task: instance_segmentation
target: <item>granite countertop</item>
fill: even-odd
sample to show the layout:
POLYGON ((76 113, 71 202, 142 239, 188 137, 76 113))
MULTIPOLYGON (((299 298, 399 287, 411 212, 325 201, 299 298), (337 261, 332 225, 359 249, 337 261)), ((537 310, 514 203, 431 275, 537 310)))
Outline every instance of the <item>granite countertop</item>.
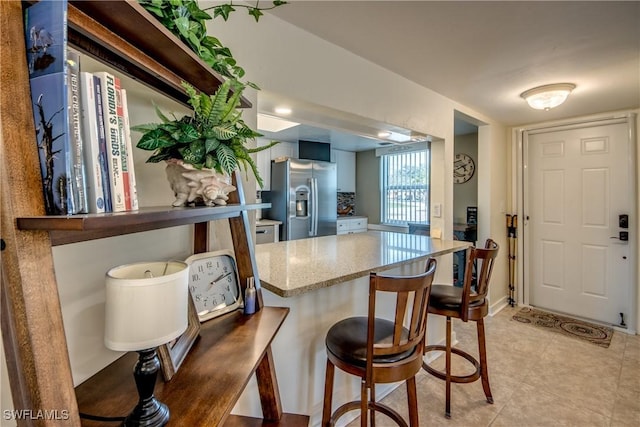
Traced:
POLYGON ((461 250, 467 248, 472 243, 461 241, 433 239, 426 236, 377 231, 362 233, 317 237, 256 246, 256 259, 261 283, 264 288, 282 297, 291 297, 321 288, 332 286, 347 281, 366 276, 371 272, 384 271, 408 263, 461 250))

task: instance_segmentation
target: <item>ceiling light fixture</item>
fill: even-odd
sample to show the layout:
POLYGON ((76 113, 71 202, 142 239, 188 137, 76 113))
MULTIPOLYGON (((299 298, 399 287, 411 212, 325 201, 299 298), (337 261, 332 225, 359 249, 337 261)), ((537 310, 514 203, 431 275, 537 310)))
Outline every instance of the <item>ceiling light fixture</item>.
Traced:
POLYGON ((257 127, 259 131, 275 132, 279 132, 299 125, 300 123, 290 121, 274 116, 267 115, 262 113, 257 113, 257 127))
POLYGON ((275 111, 275 113, 283 115, 290 115, 292 112, 291 108, 287 107, 276 107, 274 111, 275 111))
POLYGON ((567 83, 561 83, 557 84, 553 84, 536 87, 523 92, 520 96, 526 100, 531 108, 547 111, 562 104, 571 92, 576 86, 575 84, 567 83))
POLYGON ((377 135, 380 138, 387 138, 391 136, 392 134, 392 132, 388 131, 379 131, 377 135))

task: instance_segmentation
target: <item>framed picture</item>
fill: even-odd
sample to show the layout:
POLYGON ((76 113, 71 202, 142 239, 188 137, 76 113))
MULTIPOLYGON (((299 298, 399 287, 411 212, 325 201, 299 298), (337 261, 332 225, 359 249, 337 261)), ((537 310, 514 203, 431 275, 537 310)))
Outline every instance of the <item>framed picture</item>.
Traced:
POLYGON ((194 343, 199 335, 200 327, 200 323, 193 300, 190 296, 188 299, 188 325, 186 330, 181 336, 169 343, 159 346, 157 350, 161 365, 163 376, 165 381, 169 381, 177 371, 194 343))

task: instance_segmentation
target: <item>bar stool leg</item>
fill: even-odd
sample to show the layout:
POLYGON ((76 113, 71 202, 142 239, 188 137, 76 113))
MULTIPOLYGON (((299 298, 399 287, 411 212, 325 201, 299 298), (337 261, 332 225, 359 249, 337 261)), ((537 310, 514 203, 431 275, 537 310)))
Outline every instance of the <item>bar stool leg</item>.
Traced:
POLYGON ((446 418, 451 418, 450 402, 451 394, 451 355, 452 351, 451 346, 451 332, 452 324, 451 317, 447 315, 446 322, 446 350, 445 354, 446 366, 446 397, 445 414, 446 418))
POLYGON ((367 427, 368 404, 369 399, 368 394, 368 390, 366 382, 363 378, 361 381, 361 427, 367 427))
POLYGON ((414 375, 414 377, 409 378, 406 382, 409 410, 409 415, 410 427, 418 427, 419 423, 418 419, 417 398, 416 380, 414 375))
POLYGON ((335 367, 331 361, 327 359, 325 382, 325 389, 323 409, 322 422, 322 427, 331 427, 331 415, 332 399, 333 391, 334 373, 335 367))
POLYGON ((482 318, 477 321, 477 333, 478 337, 479 353, 481 369, 481 377, 483 389, 488 403, 492 404, 494 403, 492 395, 490 388, 488 372, 486 351, 485 332, 484 323, 482 318))
POLYGON ((376 419, 375 417, 376 413, 374 407, 376 400, 375 387, 375 383, 371 384, 370 392, 370 396, 369 400, 371 403, 370 409, 371 427, 375 427, 376 419))

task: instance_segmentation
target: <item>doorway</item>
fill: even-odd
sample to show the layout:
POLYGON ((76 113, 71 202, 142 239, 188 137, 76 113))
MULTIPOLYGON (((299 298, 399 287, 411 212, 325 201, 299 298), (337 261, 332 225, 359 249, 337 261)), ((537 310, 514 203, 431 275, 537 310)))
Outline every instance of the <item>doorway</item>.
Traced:
POLYGON ((523 197, 521 207, 524 220, 523 259, 524 303, 545 309, 620 327, 634 329, 636 316, 636 280, 635 251, 637 244, 632 237, 636 235, 635 151, 631 138, 634 120, 630 116, 526 130, 521 131, 523 197))
MULTIPOLYGON (((478 126, 472 122, 468 117, 456 111, 454 118, 454 155, 453 178, 453 235, 456 240, 471 241, 475 246, 477 243, 478 193, 478 126)), ((454 286, 462 287, 464 278, 465 258, 465 251, 460 251, 454 254, 453 277, 454 286)))

